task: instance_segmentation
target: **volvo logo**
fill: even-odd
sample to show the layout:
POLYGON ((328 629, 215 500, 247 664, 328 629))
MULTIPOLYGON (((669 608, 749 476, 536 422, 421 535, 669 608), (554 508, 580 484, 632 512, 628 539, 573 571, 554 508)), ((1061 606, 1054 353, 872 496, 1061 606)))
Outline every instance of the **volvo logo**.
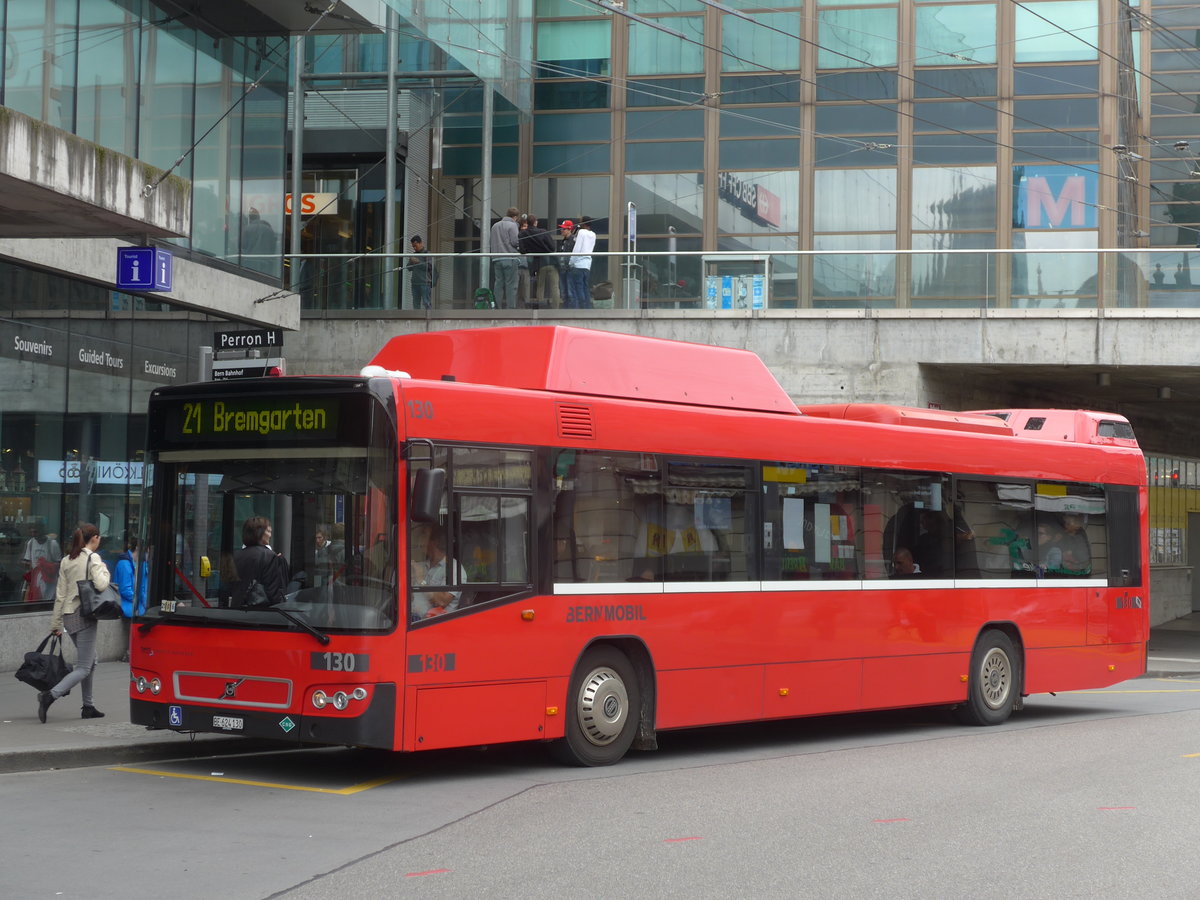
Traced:
POLYGON ((247 679, 243 678, 236 681, 227 682, 224 687, 223 699, 231 699, 235 697, 238 687, 247 679))

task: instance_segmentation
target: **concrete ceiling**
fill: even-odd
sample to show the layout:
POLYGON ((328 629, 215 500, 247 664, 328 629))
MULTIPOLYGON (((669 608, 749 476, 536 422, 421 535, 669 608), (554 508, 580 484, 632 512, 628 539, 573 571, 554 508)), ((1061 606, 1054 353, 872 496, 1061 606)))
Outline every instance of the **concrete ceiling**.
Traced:
POLYGON ((117 211, 0 172, 0 190, 5 201, 0 206, 0 238, 88 237, 138 237, 147 236, 159 238, 176 237, 178 233, 161 227, 146 219, 134 218, 117 211))

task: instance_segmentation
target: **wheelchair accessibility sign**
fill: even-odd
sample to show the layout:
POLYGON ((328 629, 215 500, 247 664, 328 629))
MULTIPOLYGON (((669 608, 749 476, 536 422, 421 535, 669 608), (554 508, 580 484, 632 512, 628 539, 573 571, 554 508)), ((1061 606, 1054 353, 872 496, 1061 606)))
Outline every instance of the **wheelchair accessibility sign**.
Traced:
POLYGON ((169 725, 173 727, 183 726, 182 706, 172 705, 169 708, 169 725))

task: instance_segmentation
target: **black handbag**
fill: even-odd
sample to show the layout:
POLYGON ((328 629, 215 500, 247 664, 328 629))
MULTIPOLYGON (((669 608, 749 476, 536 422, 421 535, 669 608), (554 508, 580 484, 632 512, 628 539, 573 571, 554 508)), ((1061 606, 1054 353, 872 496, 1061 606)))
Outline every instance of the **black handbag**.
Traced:
POLYGON ((111 620, 121 618, 122 611, 119 591, 111 584, 102 591, 97 590, 90 579, 77 581, 77 586, 80 598, 80 613, 84 618, 94 620, 111 620))
MULTIPOLYGON (((122 618, 121 598, 118 590, 112 582, 103 591, 97 590, 90 578, 76 582, 80 600, 79 613, 87 620, 110 620, 122 618)), ((90 571, 93 554, 89 552, 87 569, 90 571)))
POLYGON ((14 675, 17 679, 41 691, 48 691, 68 674, 74 668, 65 662, 63 655, 61 636, 52 634, 46 636, 38 646, 36 650, 25 653, 23 663, 14 675))

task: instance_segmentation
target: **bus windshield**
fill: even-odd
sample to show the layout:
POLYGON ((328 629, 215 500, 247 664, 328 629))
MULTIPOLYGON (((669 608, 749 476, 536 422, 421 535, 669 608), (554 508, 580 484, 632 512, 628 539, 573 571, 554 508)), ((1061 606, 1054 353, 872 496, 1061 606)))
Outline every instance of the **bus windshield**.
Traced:
MULTIPOLYGON (((390 498, 394 496, 394 477, 382 451, 365 448, 322 448, 220 449, 164 451, 157 457, 155 491, 163 491, 173 547, 164 566, 153 545, 150 560, 156 574, 169 580, 161 611, 214 624, 219 622, 287 625, 286 617, 271 613, 270 606, 295 614, 312 627, 323 630, 385 630, 396 625, 395 540, 390 528, 390 498), (272 574, 261 581, 269 589, 273 578, 279 581, 278 595, 253 602, 245 561, 247 523, 264 524, 271 529, 264 538, 272 574)), ((160 532, 160 546, 169 536, 160 532)))

